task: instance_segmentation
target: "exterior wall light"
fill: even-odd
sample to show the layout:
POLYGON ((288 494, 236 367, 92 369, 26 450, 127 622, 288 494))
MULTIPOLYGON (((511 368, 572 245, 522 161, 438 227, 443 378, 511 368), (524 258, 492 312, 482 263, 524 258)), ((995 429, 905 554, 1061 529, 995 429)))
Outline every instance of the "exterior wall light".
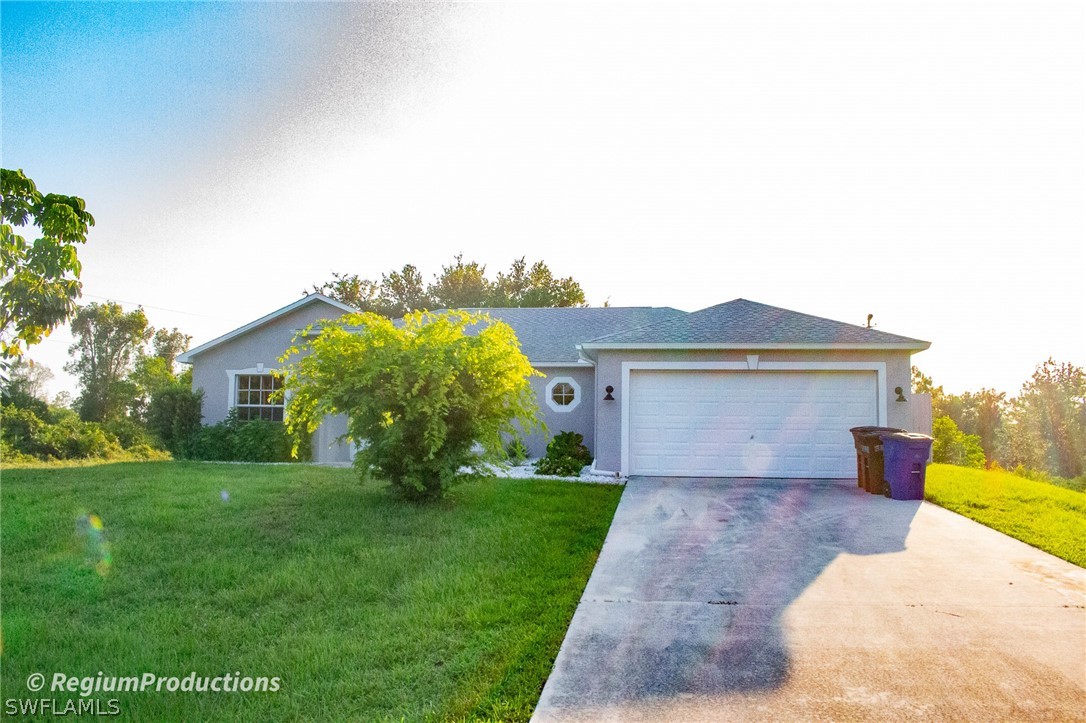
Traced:
POLYGON ((614 390, 614 386, 608 385, 605 389, 606 394, 603 401, 613 401, 615 400, 612 394, 614 390))
POLYGON ((898 386, 894 390, 897 395, 896 402, 905 402, 907 401, 904 395, 903 396, 903 391, 902 387, 898 386))

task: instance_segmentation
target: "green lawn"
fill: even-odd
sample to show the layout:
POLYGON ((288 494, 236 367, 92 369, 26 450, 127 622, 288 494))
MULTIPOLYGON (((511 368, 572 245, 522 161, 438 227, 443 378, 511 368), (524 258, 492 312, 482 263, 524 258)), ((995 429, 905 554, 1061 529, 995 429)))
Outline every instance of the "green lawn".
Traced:
POLYGON ((377 483, 359 483, 353 471, 305 466, 263 466, 162 462, 47 469, 9 469, 2 471, 2 697, 28 697, 25 679, 33 672, 79 675, 216 675, 280 676, 283 688, 278 693, 117 693, 124 720, 528 719, 595 561, 621 493, 621 487, 548 481, 475 480, 456 489, 451 499, 434 506, 417 506, 393 500, 377 483), (100 515, 113 562, 104 576, 94 569, 97 551, 77 529, 77 520, 88 512, 100 515))
POLYGON ((925 499, 1078 565, 1086 568, 1086 493, 1020 477, 1004 471, 989 471, 934 463, 927 468, 925 499))

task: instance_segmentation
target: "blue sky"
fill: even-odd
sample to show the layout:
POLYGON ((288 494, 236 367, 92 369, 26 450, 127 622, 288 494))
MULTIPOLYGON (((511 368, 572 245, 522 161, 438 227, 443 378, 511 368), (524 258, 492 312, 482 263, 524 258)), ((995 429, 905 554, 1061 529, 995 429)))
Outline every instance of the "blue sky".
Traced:
POLYGON ((207 143, 217 130, 260 112, 263 99, 285 87, 309 49, 291 40, 331 20, 331 6, 304 8, 292 4, 206 3, 22 3, 3 3, 2 39, 4 54, 4 157, 35 159, 35 174, 46 183, 53 178, 64 178, 72 164, 129 176, 151 165, 170 167, 207 143))
MULTIPOLYGON (((83 253, 86 302, 107 298, 143 304, 155 326, 179 326, 200 343, 285 304, 335 270, 371 277, 412 262, 429 277, 460 252, 497 272, 522 255, 582 281, 591 303, 676 306, 690 311, 739 296, 859 324, 872 312, 880 328, 934 342, 915 362, 953 391, 993 386, 1013 392, 1046 356, 1086 364, 1084 198, 1083 7, 1070 2, 767 2, 755 3, 518 4, 194 3, 2 3, 3 165, 24 169, 43 190, 82 195, 98 222, 83 253)), ((63 328, 30 354, 58 373, 54 391, 73 386, 60 372, 71 336, 63 328)))

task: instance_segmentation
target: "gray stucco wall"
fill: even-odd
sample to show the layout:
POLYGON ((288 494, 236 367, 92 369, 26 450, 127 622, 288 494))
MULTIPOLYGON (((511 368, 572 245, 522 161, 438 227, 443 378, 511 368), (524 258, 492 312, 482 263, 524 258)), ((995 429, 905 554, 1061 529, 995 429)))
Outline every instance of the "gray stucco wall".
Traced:
POLYGON ((608 385, 614 386, 615 402, 600 402, 594 432, 596 467, 601 470, 618 471, 621 466, 621 415, 622 395, 626 392, 622 387, 622 361, 720 361, 745 362, 748 354, 758 354, 759 362, 776 361, 784 362, 807 361, 827 362, 836 361, 859 361, 882 362, 886 364, 886 387, 877 391, 886 398, 887 426, 905 428, 910 425, 911 381, 911 354, 901 351, 797 351, 775 350, 728 351, 720 350, 643 351, 598 351, 596 370, 596 383, 600 391, 608 385), (905 392, 906 402, 897 402, 893 391, 899 385, 905 392))
POLYGON ((347 464, 353 461, 353 450, 350 444, 338 439, 347 432, 347 415, 343 414, 325 416, 312 438, 312 461, 321 464, 333 464, 338 465, 347 464))
POLYGON ((525 441, 530 457, 540 457, 545 454, 547 444, 554 435, 563 431, 574 431, 582 434, 587 448, 594 454, 595 446, 594 434, 595 393, 595 369, 586 365, 579 367, 540 367, 536 368, 546 377, 532 377, 530 382, 539 406, 540 417, 547 426, 546 432, 538 431, 528 436, 525 441), (559 378, 570 378, 580 387, 579 402, 572 410, 559 412, 552 409, 546 400, 546 389, 549 384, 559 378))
MULTIPOLYGON (((203 389, 203 424, 214 424, 225 419, 231 407, 229 370, 252 369, 262 364, 265 370, 280 368, 279 358, 290 344, 296 331, 320 320, 338 318, 343 312, 320 301, 316 301, 248 333, 226 342, 197 356, 192 363, 194 389, 203 389)), ((595 374, 593 367, 586 366, 576 368, 544 367, 538 368, 547 377, 533 377, 530 382, 537 397, 541 418, 547 426, 547 433, 536 431, 525 439, 529 454, 534 457, 542 456, 552 435, 562 431, 575 431, 582 434, 590 451, 594 451, 595 374), (569 412, 556 412, 545 401, 545 391, 548 383, 557 377, 570 377, 580 386, 580 402, 569 412)), ((313 438, 314 461, 325 463, 345 463, 352 459, 347 445, 334 443, 346 430, 346 418, 340 414, 326 419, 313 438)))
POLYGON ((324 302, 317 300, 245 334, 230 340, 199 355, 193 361, 193 389, 203 389, 203 424, 214 424, 225 419, 233 401, 229 399, 230 380, 226 370, 250 369, 262 364, 265 370, 280 368, 278 359, 289 346, 296 331, 322 319, 335 319, 342 315, 342 311, 324 302))

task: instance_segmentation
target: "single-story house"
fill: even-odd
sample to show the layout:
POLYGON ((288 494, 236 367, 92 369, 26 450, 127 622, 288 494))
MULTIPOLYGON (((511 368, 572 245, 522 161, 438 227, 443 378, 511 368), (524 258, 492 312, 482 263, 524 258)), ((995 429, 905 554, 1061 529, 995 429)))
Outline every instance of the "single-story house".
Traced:
MULTIPOLYGON (((512 326, 530 363, 546 376, 531 379, 549 434, 567 430, 581 433, 595 458, 595 470, 626 475, 837 478, 855 476, 855 458, 850 427, 869 425, 915 428, 930 400, 911 395, 911 355, 930 347, 929 342, 739 299, 689 313, 667 307, 521 308, 479 310, 512 326)), ((193 365, 193 386, 204 391, 204 423, 220 422, 233 407, 245 418, 282 419, 283 409, 268 398, 277 381, 270 374, 297 332, 310 324, 355 310, 321 294, 312 294, 183 354, 178 360, 193 365)), ((317 462, 349 462, 352 448, 336 441, 346 428, 345 418, 328 418, 315 436, 314 453, 317 462)), ((532 456, 541 456, 549 439, 540 433, 526 440, 532 456)))

